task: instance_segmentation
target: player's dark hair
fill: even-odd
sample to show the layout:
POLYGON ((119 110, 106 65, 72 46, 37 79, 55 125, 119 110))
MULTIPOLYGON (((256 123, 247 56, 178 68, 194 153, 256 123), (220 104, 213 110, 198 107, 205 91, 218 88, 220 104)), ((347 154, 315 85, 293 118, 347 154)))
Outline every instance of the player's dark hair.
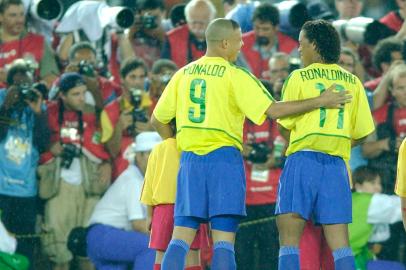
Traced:
POLYGON ((255 9, 253 14, 252 21, 256 21, 257 20, 263 22, 269 22, 273 25, 275 26, 279 25, 279 19, 280 21, 279 14, 279 10, 274 5, 267 3, 262 3, 255 9))
POLYGON ((338 62, 340 55, 341 48, 339 34, 332 25, 332 24, 324 20, 315 20, 313 21, 308 21, 303 25, 302 30, 309 42, 315 45, 315 49, 322 59, 324 63, 332 64, 338 62))
POLYGON ((352 179, 354 184, 362 184, 365 182, 370 182, 374 181, 377 176, 379 176, 379 172, 374 168, 369 166, 361 166, 359 167, 353 171, 352 175, 352 179))

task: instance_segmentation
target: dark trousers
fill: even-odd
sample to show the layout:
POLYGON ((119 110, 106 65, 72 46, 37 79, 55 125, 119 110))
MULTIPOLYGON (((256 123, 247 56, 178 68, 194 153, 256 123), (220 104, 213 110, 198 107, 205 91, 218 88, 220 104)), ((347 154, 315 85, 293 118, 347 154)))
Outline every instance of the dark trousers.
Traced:
MULTIPOLYGON (((236 255, 237 269, 242 270, 269 270, 278 269, 279 237, 276 224, 276 219, 263 223, 240 227, 236 235, 235 251, 236 255)), ((241 223, 274 216, 275 204, 271 204, 267 205, 253 205, 247 206, 247 217, 241 220, 241 223)))
MULTIPOLYGON (((37 197, 13 197, 4 195, 0 195, 0 203, 1 219, 7 230, 12 233, 17 235, 24 235, 31 234, 35 233, 35 229, 37 209, 37 197)), ((16 252, 25 256, 30 260, 31 266, 33 262, 33 255, 35 240, 35 238, 17 238, 18 242, 16 252)))

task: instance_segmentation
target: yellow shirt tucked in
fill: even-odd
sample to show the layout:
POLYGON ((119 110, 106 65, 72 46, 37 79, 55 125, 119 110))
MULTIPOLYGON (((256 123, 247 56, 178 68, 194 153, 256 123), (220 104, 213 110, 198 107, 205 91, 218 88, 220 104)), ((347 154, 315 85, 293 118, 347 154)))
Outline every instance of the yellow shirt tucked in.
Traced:
POLYGON ((400 147, 398 156, 397 173, 397 177, 395 189, 395 193, 401 197, 406 197, 406 139, 404 139, 400 147))
POLYGON ((233 65, 221 57, 209 57, 205 56, 182 68, 175 74, 165 89, 153 113, 160 122, 167 123, 176 116, 178 148, 183 151, 191 151, 197 154, 203 155, 224 146, 234 146, 242 150, 243 123, 246 116, 256 124, 261 124, 266 118, 266 111, 274 100, 262 84, 250 73, 244 69, 233 65))
POLYGON ((336 156, 339 156, 346 160, 350 159, 351 144, 351 140, 361 139, 371 133, 374 129, 374 125, 370 110, 363 85, 357 77, 343 69, 339 66, 334 64, 328 64, 314 63, 305 68, 294 71, 285 83, 283 90, 283 101, 303 100, 304 99, 317 97, 335 82, 337 91, 348 91, 353 96, 352 102, 345 104, 344 108, 340 109, 328 109, 322 108, 303 114, 277 120, 279 124, 291 131, 290 136, 290 143, 286 153, 287 156, 303 149, 310 149, 336 156))
POLYGON ((150 154, 144 180, 144 184, 141 196, 141 202, 147 205, 155 206, 161 204, 174 204, 176 196, 177 176, 179 168, 179 163, 180 155, 177 149, 175 138, 169 138, 154 147, 150 154))

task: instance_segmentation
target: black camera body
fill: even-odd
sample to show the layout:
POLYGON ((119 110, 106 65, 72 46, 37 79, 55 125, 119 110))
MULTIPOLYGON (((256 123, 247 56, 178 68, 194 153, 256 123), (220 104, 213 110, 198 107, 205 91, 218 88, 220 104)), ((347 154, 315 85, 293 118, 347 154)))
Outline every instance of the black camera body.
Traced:
POLYGON ((94 77, 94 68, 92 64, 85 60, 83 60, 79 62, 78 67, 79 68, 78 73, 82 75, 90 77, 94 77))
POLYGON ((156 16, 150 15, 142 15, 141 18, 141 23, 143 28, 146 29, 154 29, 158 27, 156 16))
POLYGON ((81 153, 81 149, 75 145, 73 144, 67 143, 69 144, 63 144, 63 151, 61 155, 62 160, 61 161, 61 166, 66 169, 69 169, 75 157, 79 157, 81 153))
POLYGON ((131 89, 129 90, 130 94, 130 101, 132 105, 134 108, 132 112, 131 111, 132 119, 132 124, 128 129, 128 133, 131 135, 135 135, 134 133, 136 121, 137 122, 147 123, 149 120, 144 109, 141 108, 141 106, 143 90, 139 89, 131 89))
POLYGON ((21 102, 23 102, 26 100, 33 102, 37 101, 39 97, 37 93, 38 92, 35 92, 33 85, 29 84, 21 84, 17 86, 21 94, 20 96, 21 98, 21 102))
POLYGON ((259 142, 261 143, 251 143, 252 149, 249 154, 247 159, 253 163, 264 163, 268 160, 268 156, 271 152, 271 148, 269 147, 267 143, 263 142, 259 142))

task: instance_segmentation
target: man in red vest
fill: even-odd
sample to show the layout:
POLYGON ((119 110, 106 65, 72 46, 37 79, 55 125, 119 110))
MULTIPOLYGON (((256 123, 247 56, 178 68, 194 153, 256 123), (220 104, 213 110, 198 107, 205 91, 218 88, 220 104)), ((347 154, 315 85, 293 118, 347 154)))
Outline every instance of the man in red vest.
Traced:
POLYGON ((254 75, 260 78, 267 78, 269 68, 268 66, 268 62, 273 53, 278 52, 284 52, 288 54, 294 53, 298 47, 297 41, 282 33, 278 30, 279 18, 279 12, 276 7, 268 3, 263 3, 256 8, 253 15, 253 19, 254 30, 243 35, 243 41, 244 45, 241 50, 240 60, 239 58, 240 63, 245 63, 254 75))
POLYGON ((192 0, 185 6, 185 13, 187 24, 178 27, 172 30, 167 33, 167 41, 164 45, 161 56, 164 58, 170 59, 175 62, 179 68, 199 58, 205 54, 206 47, 205 36, 205 31, 208 25, 216 16, 216 10, 214 5, 208 0, 192 0))
POLYGON ((21 0, 4 0, 0 2, 0 19, 1 29, 0 38, 1 42, 0 47, 0 84, 4 84, 7 70, 7 66, 17 59, 22 58, 31 63, 33 69, 36 69, 36 75, 47 83, 49 87, 59 73, 59 71, 52 50, 45 40, 43 36, 31 33, 25 30, 25 19, 24 6, 21 0))

